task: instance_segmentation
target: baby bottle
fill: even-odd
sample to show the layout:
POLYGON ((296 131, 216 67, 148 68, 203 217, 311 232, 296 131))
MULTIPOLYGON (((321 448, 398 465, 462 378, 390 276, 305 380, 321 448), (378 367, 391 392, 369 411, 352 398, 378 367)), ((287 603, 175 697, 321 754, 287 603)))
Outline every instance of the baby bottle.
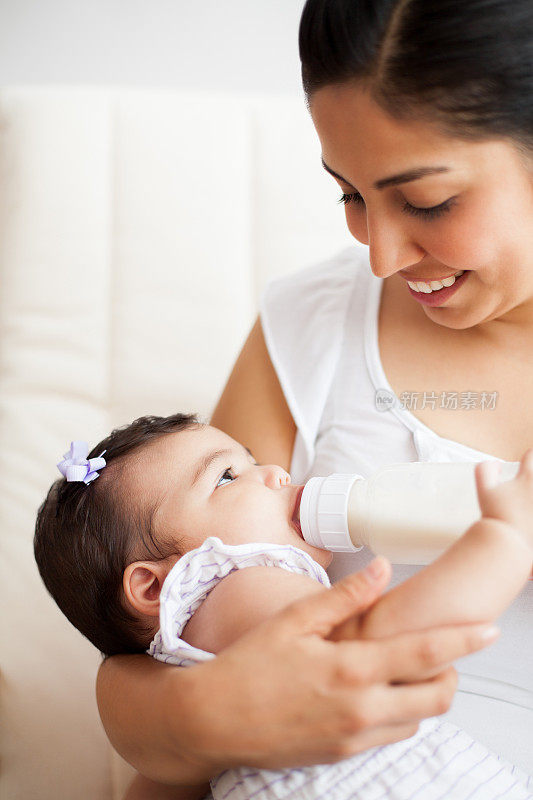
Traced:
MULTIPOLYGON (((300 522, 303 538, 314 546, 332 551, 356 552, 364 546, 396 563, 413 564, 426 564, 431 562, 460 536, 480 515, 474 476, 475 463, 434 463, 416 462, 382 467, 368 479, 355 475, 334 474, 327 477, 312 477, 303 488, 300 506, 300 522)), ((502 462, 499 480, 508 480, 515 476, 519 467, 518 463, 502 462)))

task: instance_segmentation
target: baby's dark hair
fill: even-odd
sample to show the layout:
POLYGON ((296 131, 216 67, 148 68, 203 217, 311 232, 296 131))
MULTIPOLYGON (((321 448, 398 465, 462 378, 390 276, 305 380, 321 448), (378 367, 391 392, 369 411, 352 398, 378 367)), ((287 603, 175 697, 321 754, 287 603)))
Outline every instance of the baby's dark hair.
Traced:
POLYGON ((165 435, 202 426, 196 416, 191 414, 175 414, 167 417, 144 416, 125 426, 115 429, 92 449, 87 458, 97 457, 105 450, 106 465, 97 479, 88 484, 58 479, 52 486, 38 512, 34 540, 34 552, 39 571, 47 589, 69 621, 105 655, 143 652, 148 645, 149 630, 127 607, 123 597, 122 579, 124 570, 132 560, 165 558, 175 552, 177 548, 155 538, 152 525, 155 507, 140 509, 133 498, 120 491, 121 476, 132 456, 149 443, 165 435))

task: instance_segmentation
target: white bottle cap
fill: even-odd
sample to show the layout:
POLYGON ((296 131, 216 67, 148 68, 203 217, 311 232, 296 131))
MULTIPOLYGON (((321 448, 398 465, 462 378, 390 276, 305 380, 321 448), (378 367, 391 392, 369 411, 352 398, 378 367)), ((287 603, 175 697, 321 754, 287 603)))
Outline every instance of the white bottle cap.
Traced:
POLYGON ((306 484, 302 494, 300 508, 300 523, 303 537, 305 541, 314 546, 331 551, 348 552, 357 552, 362 548, 354 546, 349 534, 347 517, 348 501, 353 484, 363 477, 358 475, 333 474, 327 477, 313 477, 306 484))

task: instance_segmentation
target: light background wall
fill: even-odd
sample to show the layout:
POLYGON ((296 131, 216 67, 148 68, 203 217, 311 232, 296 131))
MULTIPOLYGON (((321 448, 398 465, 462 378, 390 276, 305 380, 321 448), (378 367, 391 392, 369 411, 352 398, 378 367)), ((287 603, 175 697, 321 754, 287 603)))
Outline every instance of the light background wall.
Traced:
POLYGON ((0 82, 4 84, 78 84, 160 86, 230 92, 278 94, 295 96, 301 93, 297 42, 298 22, 305 0, 0 0, 0 82))

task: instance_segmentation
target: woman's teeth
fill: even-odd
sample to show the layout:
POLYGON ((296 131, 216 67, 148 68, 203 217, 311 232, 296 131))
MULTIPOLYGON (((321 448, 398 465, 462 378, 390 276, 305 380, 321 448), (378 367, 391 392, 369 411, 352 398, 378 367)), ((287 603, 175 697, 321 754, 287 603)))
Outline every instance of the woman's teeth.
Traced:
POLYGON ((419 281, 420 282, 414 282, 408 281, 409 287, 415 291, 426 293, 430 293, 452 285, 455 283, 456 278, 460 277, 464 272, 464 270, 460 270, 452 276, 440 281, 432 281, 428 283, 419 281))

